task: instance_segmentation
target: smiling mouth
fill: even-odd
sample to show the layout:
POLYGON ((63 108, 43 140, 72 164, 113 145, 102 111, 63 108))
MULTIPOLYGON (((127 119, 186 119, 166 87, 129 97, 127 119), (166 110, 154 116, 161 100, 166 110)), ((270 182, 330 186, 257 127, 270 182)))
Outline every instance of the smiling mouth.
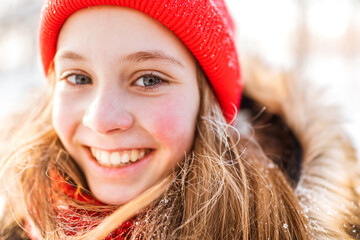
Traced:
POLYGON ((152 149, 138 149, 128 150, 109 152, 110 151, 105 151, 90 147, 90 151, 92 155, 97 161, 100 165, 107 167, 120 167, 128 165, 136 162, 140 160, 150 153, 152 149))

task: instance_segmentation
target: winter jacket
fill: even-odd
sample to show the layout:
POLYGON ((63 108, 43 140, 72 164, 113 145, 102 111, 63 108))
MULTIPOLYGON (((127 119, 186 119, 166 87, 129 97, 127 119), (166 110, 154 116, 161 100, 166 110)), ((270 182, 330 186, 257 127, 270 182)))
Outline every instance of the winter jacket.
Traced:
POLYGON ((255 136, 264 150, 283 170, 288 177, 290 183, 293 187, 304 213, 308 220, 313 239, 360 239, 359 184, 359 165, 353 145, 342 127, 342 119, 337 106, 329 106, 323 94, 322 89, 316 89, 308 82, 295 76, 295 73, 274 72, 261 65, 259 62, 253 60, 244 65, 245 75, 245 93, 237 124, 244 133, 249 132, 244 123, 248 123, 255 132, 255 136))

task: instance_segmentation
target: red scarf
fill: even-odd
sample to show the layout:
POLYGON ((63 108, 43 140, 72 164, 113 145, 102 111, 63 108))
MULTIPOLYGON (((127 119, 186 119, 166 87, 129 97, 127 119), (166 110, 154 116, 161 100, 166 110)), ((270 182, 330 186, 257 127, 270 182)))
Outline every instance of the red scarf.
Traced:
MULTIPOLYGON (((107 212, 101 213, 75 209, 71 206, 61 205, 61 203, 56 205, 55 210, 58 219, 61 219, 61 225, 65 226, 69 229, 74 229, 74 231, 68 231, 64 233, 69 236, 73 236, 79 231, 83 230, 87 228, 87 226, 94 225, 94 221, 89 218, 89 220, 86 220, 86 216, 104 217, 110 214, 111 212, 107 212)), ((60 192, 64 194, 72 199, 93 205, 102 206, 103 204, 97 200, 88 195, 81 192, 58 175, 52 176, 60 192)), ((131 231, 134 223, 134 218, 121 224, 118 228, 105 238, 105 240, 125 240, 128 238, 125 236, 130 236, 131 231)), ((40 240, 41 236, 31 219, 25 219, 25 228, 30 239, 35 240, 40 240)), ((101 222, 97 222, 95 225, 99 224, 101 222)))

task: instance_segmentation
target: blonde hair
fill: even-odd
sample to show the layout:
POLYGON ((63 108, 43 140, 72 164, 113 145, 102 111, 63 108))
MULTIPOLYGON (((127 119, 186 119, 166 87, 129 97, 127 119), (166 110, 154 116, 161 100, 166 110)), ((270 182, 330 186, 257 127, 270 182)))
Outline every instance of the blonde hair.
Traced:
POLYGON ((201 103, 193 149, 174 172, 170 185, 165 181, 151 189, 152 193, 156 193, 152 199, 147 195, 143 195, 136 199, 136 204, 131 202, 117 209, 113 206, 96 206, 77 201, 63 194, 56 188, 49 172, 54 170, 83 193, 91 194, 86 188, 86 182, 81 172, 63 147, 51 124, 52 97, 54 82, 41 102, 40 111, 36 111, 25 121, 18 116, 19 122, 12 122, 12 128, 7 131, 13 149, 2 149, 1 172, 1 179, 6 181, 8 206, 0 228, 4 234, 9 234, 16 224, 23 226, 26 217, 30 217, 45 239, 99 239, 95 236, 104 237, 126 219, 118 218, 120 212, 122 216, 136 216, 130 239, 287 239, 310 239, 306 220, 302 214, 297 199, 283 174, 264 153, 256 141, 240 134, 237 129, 227 124, 217 101, 201 70, 198 75, 201 103), (54 204, 59 203, 68 205, 83 212, 78 217, 93 220, 98 226, 90 226, 86 228, 64 229, 54 210, 54 204), (116 212, 104 219, 85 214, 89 211, 116 212), (79 234, 72 237, 65 235, 69 231, 79 234))

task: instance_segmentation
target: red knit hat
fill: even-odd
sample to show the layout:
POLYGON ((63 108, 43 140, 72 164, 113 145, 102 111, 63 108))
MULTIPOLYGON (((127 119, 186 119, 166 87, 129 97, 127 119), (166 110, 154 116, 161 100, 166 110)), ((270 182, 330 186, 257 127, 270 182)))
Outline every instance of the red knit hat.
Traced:
POLYGON ((42 12, 40 27, 40 49, 42 61, 45 73, 48 72, 49 65, 56 53, 57 38, 62 25, 71 14, 81 9, 93 6, 104 5, 113 5, 133 8, 145 13, 150 16, 159 21, 177 35, 177 36, 193 54, 201 66, 213 88, 224 114, 225 117, 229 123, 235 117, 239 106, 242 87, 238 57, 235 49, 233 32, 234 26, 223 0, 80 0, 47 0, 42 12))

